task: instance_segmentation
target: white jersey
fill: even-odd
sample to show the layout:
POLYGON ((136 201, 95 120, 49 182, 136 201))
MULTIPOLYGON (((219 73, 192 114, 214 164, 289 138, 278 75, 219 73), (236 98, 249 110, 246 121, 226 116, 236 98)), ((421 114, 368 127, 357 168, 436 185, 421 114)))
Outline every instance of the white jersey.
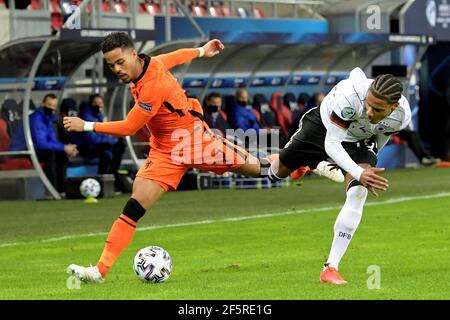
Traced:
POLYGON ((370 86, 373 80, 367 78, 363 71, 359 67, 352 70, 348 79, 341 81, 328 93, 322 102, 320 108, 321 119, 327 131, 324 144, 327 153, 338 165, 352 176, 359 181, 364 169, 354 162, 342 146, 341 142, 354 142, 374 137, 379 151, 383 147, 388 140, 391 134, 395 133, 407 127, 411 119, 411 113, 408 101, 403 95, 399 101, 399 106, 388 116, 376 124, 370 123, 366 115, 365 104, 370 86))
POLYGON ((411 119, 411 113, 408 101, 403 95, 399 101, 399 106, 387 117, 376 124, 370 123, 366 116, 365 103, 371 83, 375 80, 368 79, 364 73, 359 67, 352 70, 348 79, 341 81, 328 93, 321 104, 320 110, 322 122, 328 130, 332 124, 330 117, 333 112, 339 117, 346 122, 352 121, 347 130, 347 134, 343 141, 354 142, 382 134, 387 136, 397 132, 407 127, 411 119))

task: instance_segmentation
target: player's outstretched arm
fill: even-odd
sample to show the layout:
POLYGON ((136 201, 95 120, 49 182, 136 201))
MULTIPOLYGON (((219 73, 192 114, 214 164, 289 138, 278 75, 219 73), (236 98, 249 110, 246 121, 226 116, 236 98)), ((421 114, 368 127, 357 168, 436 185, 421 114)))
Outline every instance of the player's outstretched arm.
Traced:
POLYGON ((339 166, 349 173, 354 178, 360 182, 363 186, 367 187, 372 194, 379 196, 374 189, 386 191, 388 187, 388 180, 376 174, 379 172, 384 171, 384 168, 371 168, 365 169, 363 168, 353 161, 341 144, 346 134, 347 130, 336 126, 337 125, 332 124, 327 128, 327 132, 324 145, 327 153, 336 163, 339 166))
POLYGON ((178 65, 183 64, 189 62, 194 59, 200 57, 210 58, 216 56, 225 48, 221 41, 217 39, 213 39, 208 42, 204 46, 197 48, 192 48, 180 49, 166 54, 162 54, 155 57, 163 62, 167 69, 170 69, 178 65))
POLYGON ((120 121, 100 122, 87 122, 80 118, 76 117, 64 117, 63 121, 65 129, 70 132, 94 132, 118 136, 132 136, 150 120, 151 115, 147 115, 139 111, 137 108, 133 107, 129 113, 126 119, 120 121))

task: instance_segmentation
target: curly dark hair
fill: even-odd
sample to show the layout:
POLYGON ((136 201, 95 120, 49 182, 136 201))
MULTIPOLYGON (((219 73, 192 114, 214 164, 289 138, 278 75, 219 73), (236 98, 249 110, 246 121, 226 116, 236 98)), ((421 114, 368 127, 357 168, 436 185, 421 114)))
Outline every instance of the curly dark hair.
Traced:
POLYGON ((385 101, 390 104, 398 102, 401 97, 402 91, 403 91, 403 87, 399 79, 398 79, 391 74, 384 74, 376 77, 369 89, 372 94, 377 98, 385 101))
POLYGON ((126 32, 112 32, 103 39, 100 45, 100 47, 103 53, 109 52, 117 48, 134 48, 134 44, 132 40, 126 32))

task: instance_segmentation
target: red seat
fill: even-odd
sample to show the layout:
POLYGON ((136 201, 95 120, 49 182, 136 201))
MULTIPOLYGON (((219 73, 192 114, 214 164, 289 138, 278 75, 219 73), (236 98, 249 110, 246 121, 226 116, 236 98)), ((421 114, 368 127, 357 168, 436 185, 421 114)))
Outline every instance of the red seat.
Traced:
POLYGON ((34 168, 31 161, 29 159, 25 158, 12 158, 3 163, 0 163, 0 170, 25 170, 32 169, 34 168))
POLYGON ((399 145, 400 144, 407 144, 407 142, 406 141, 401 139, 398 135, 392 135, 391 138, 392 143, 395 144, 399 145))
POLYGON ((146 9, 145 3, 139 3, 138 9, 138 13, 142 14, 144 13, 148 13, 146 9))
POLYGON ((156 15, 160 13, 160 9, 158 4, 153 3, 153 1, 149 0, 144 3, 141 3, 139 9, 140 13, 147 13, 151 15, 156 15))
POLYGON ((224 112, 226 111, 220 110, 220 113, 224 120, 227 121, 228 121, 228 117, 226 113, 224 112))
MULTIPOLYGON (((8 150, 10 143, 10 138, 8 132, 8 127, 6 121, 2 118, 0 118, 0 152, 8 151, 8 150)), ((4 159, 4 156, 0 156, 0 161, 1 163, 4 159)))
POLYGON ((253 108, 252 107, 252 111, 255 116, 260 127, 262 128, 264 127, 262 122, 261 119, 261 115, 259 111, 253 108))
POLYGON ((60 30, 62 28, 63 24, 63 17, 61 13, 51 13, 51 29, 54 31, 60 30))
POLYGON ((49 11, 52 13, 60 13, 60 14, 62 13, 61 10, 60 6, 57 0, 51 0, 49 7, 49 11))
POLYGON ((289 129, 292 122, 292 114, 289 108, 283 104, 283 101, 282 96, 280 92, 276 92, 272 94, 272 95, 270 103, 270 106, 272 110, 275 114, 277 121, 280 126, 281 129, 285 135, 288 135, 289 129))
POLYGON ((49 7, 49 9, 51 13, 51 27, 53 31, 55 31, 61 29, 63 25, 63 15, 58 1, 56 0, 51 0, 49 7))
POLYGON ((232 16, 230 8, 227 6, 222 6, 222 12, 224 17, 228 17, 232 16))
POLYGON ((209 12, 210 16, 215 17, 222 17, 224 15, 222 11, 221 7, 215 7, 213 6, 209 8, 209 12))
POLYGON ((190 10, 191 8, 192 15, 195 16, 201 17, 206 16, 206 8, 202 5, 191 5, 190 10))
MULTIPOLYGON (((172 2, 170 5, 170 15, 176 16, 177 14, 178 16, 177 8, 172 2)), ((164 14, 165 14, 165 10, 166 6, 165 4, 161 6, 161 13, 164 14)))
POLYGON ((126 3, 125 3, 121 1, 115 1, 113 4, 113 12, 120 13, 125 13, 127 12, 127 8, 126 3))
POLYGON ((261 8, 257 7, 255 7, 253 11, 253 16, 256 18, 265 18, 265 14, 263 10, 261 8))
POLYGON ((31 0, 31 2, 28 8, 30 8, 32 10, 41 10, 43 7, 42 2, 41 4, 40 0, 31 0))
MULTIPOLYGON (((28 169, 32 169, 33 166, 30 160, 26 158, 12 158, 10 159, 6 156, 0 156, 0 170, 13 170, 28 169)), ((11 141, 8 132, 7 124, 4 119, 0 118, 0 152, 8 151, 9 147, 11 141)))
POLYGON ((103 12, 109 12, 110 10, 110 8, 109 1, 103 0, 102 7, 103 12))
POLYGON ((173 4, 171 4, 170 7, 170 14, 173 15, 178 15, 177 9, 175 5, 173 4))

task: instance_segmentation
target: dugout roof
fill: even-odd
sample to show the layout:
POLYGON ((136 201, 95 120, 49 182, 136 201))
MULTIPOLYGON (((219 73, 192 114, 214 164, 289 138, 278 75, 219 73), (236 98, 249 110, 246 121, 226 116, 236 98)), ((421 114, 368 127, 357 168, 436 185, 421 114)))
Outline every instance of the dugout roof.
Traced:
MULTIPOLYGON (((210 89, 214 89, 218 82, 232 76, 240 76, 239 82, 235 85, 248 87, 259 85, 261 80, 259 76, 269 74, 282 76, 278 80, 282 93, 287 86, 303 81, 318 86, 320 91, 323 86, 335 84, 348 74, 350 70, 357 66, 366 69, 379 57, 386 53, 397 49, 407 44, 414 44, 425 48, 436 41, 433 36, 417 36, 361 33, 341 34, 308 34, 286 33, 259 33, 233 31, 229 32, 211 32, 209 38, 217 38, 224 42, 226 49, 218 56, 213 59, 197 59, 186 65, 180 66, 174 70, 178 77, 183 82, 183 86, 188 88, 193 84, 201 87, 201 99, 210 89), (313 79, 307 75, 316 75, 313 79), (303 80, 299 78, 298 75, 303 75, 303 80)), ((155 55, 172 51, 184 47, 192 47, 199 44, 194 41, 178 41, 164 44, 153 49, 151 54, 155 55)))
MULTIPOLYGON (((355 66, 368 67, 372 61, 383 54, 407 44, 414 44, 425 47, 435 42, 432 36, 417 36, 361 33, 345 34, 264 33, 231 31, 229 32, 212 32, 208 37, 221 39, 226 44, 226 51, 213 59, 198 59, 189 64, 177 67, 174 72, 185 87, 195 84, 201 89, 200 100, 211 89, 228 76, 242 76, 233 85, 249 87, 258 84, 260 74, 284 74, 276 83, 283 89, 299 80, 297 74, 320 73, 319 77, 306 77, 307 81, 319 86, 332 85, 341 79, 337 75, 348 72, 355 66), (200 74, 202 81, 195 80, 200 74)), ((23 152, 30 155, 34 166, 45 186, 56 200, 60 197, 43 172, 35 154, 28 121, 30 99, 32 90, 59 90, 62 97, 65 86, 82 63, 98 52, 100 40, 111 30, 73 30, 63 29, 60 33, 54 36, 21 39, 10 42, 0 48, 0 91, 23 91, 23 121, 28 150, 23 152)), ((168 42, 152 49, 150 54, 155 55, 172 51, 184 47, 195 47, 200 45, 199 39, 168 42)), ((112 95, 125 116, 129 107, 129 101, 124 85, 114 80, 112 95)), ((154 32, 146 30, 126 30, 136 42, 144 43, 155 38, 154 32)), ((135 163, 139 163, 129 137, 127 140, 131 155, 135 163)))
MULTIPOLYGON (((0 47, 0 90, 8 96, 8 92, 23 92, 23 103, 22 118, 27 149, 19 152, 1 152, 0 155, 29 155, 35 170, 49 192, 56 199, 60 199, 60 195, 44 174, 36 155, 31 137, 29 119, 31 90, 59 90, 61 96, 65 85, 84 62, 98 52, 101 39, 110 32, 120 30, 76 30, 64 29, 59 33, 53 36, 26 38, 10 42, 0 47)), ((127 29, 122 31, 128 32, 131 38, 138 42, 144 42, 154 39, 154 31, 127 29)))

